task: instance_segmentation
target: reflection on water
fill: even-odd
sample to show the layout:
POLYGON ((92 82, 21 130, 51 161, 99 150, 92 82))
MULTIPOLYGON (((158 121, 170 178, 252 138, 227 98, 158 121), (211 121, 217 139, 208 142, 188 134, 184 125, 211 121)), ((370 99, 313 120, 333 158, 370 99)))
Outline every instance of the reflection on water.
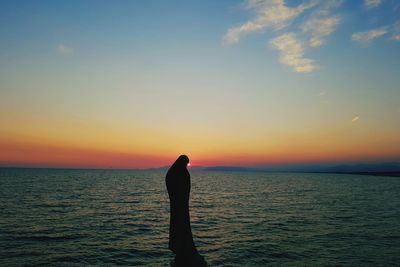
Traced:
MULTIPOLYGON (((199 250, 211 266, 394 266, 400 262, 400 178, 324 174, 192 172, 191 216, 194 239, 199 250)), ((73 170, 54 170, 0 169, 0 264, 7 266, 20 266, 28 263, 34 266, 71 266, 94 265, 167 266, 174 255, 167 249, 168 243, 169 204, 164 182, 164 172, 151 171, 73 170)))

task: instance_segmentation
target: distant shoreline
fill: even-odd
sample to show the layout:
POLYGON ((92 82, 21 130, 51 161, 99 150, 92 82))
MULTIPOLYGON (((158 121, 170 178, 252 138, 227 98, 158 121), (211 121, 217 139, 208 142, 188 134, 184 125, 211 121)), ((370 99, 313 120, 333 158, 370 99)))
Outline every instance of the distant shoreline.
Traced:
POLYGON ((378 176, 398 177, 400 177, 400 172, 312 172, 315 173, 319 173, 342 174, 360 175, 378 176))
MULTIPOLYGON (((358 172, 356 171, 352 172, 330 171, 307 171, 301 170, 297 171, 293 170, 260 170, 248 169, 240 167, 230 168, 224 168, 207 167, 203 168, 197 168, 197 170, 207 171, 211 171, 224 172, 224 171, 231 172, 251 172, 274 173, 305 173, 328 174, 337 174, 360 175, 378 176, 395 177, 400 177, 400 171, 362 171, 358 172)), ((30 169, 35 170, 39 169, 62 170, 99 170, 134 171, 159 170, 168 170, 164 167, 158 168, 128 169, 108 168, 68 168, 46 167, 14 167, 0 166, 0 170, 5 169, 23 169, 28 170, 30 169)))

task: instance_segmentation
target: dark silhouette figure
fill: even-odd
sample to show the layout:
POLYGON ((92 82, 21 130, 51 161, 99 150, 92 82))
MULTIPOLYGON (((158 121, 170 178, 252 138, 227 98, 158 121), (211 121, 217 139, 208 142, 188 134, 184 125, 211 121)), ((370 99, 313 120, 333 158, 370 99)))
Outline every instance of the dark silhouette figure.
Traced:
POLYGON ((206 264, 203 257, 199 255, 194 243, 190 224, 189 205, 189 199, 191 186, 190 175, 187 169, 189 158, 185 155, 181 155, 173 164, 168 171, 166 177, 166 184, 170 201, 170 217, 169 240, 169 249, 176 255, 175 262, 171 265, 189 267, 206 266, 206 264))

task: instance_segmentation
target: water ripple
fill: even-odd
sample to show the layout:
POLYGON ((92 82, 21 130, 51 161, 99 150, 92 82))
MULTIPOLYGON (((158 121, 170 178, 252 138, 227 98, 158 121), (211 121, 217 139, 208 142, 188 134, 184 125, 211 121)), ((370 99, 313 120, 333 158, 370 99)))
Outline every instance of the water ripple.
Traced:
MULTIPOLYGON (((196 244, 211 266, 396 266, 400 261, 400 178, 318 174, 199 172, 192 172, 191 212, 192 228, 196 244)), ((112 266, 168 266, 174 255, 167 249, 168 239, 169 207, 163 172, 155 171, 67 170, 0 169, 0 264, 6 266, 23 266, 28 263, 32 266, 85 266, 89 265, 112 266)))

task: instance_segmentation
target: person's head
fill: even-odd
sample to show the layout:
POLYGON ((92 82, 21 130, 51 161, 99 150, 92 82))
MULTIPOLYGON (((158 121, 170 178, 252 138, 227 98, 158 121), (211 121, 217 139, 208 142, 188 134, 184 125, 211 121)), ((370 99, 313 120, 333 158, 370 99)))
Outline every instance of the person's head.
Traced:
POLYGON ((180 155, 177 159, 173 165, 176 167, 182 168, 186 168, 189 162, 189 160, 188 156, 184 155, 180 155))

